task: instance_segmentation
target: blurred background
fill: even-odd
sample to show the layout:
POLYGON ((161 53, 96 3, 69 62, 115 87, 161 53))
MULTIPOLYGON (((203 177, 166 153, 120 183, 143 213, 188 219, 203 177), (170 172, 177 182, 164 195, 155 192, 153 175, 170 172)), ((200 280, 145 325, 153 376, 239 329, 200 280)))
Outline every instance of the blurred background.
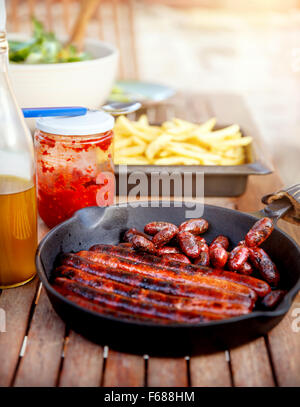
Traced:
MULTIPOLYGON (((118 0, 100 0, 88 26, 87 37, 96 37, 115 44, 120 49, 120 58, 118 79, 136 79, 166 84, 180 91, 211 93, 237 93, 243 95, 254 118, 258 125, 283 179, 284 183, 289 184, 299 182, 300 132, 300 42, 300 0, 118 0)), ((31 15, 44 23, 46 28, 54 31, 59 36, 69 35, 80 9, 80 1, 72 0, 7 0, 8 18, 8 32, 31 32, 31 15)))

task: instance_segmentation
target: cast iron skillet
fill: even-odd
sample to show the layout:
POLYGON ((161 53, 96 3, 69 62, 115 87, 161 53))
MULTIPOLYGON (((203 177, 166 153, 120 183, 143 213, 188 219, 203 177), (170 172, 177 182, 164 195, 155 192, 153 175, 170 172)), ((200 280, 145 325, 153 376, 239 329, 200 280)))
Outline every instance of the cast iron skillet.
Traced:
MULTIPOLYGON (((60 317, 73 329, 100 344, 109 346, 127 352, 163 355, 179 355, 208 352, 239 345, 266 333, 280 322, 289 309, 293 299, 300 288, 300 249, 292 238, 276 227, 270 238, 262 246, 268 252, 279 268, 282 277, 281 288, 287 289, 288 293, 276 309, 272 311, 256 310, 250 314, 221 321, 191 325, 171 325, 166 326, 150 323, 126 321, 108 316, 104 316, 82 308, 66 299, 52 288, 49 282, 56 258, 59 253, 88 249, 96 243, 116 244, 125 230, 132 227, 142 230, 145 224, 155 220, 168 221, 178 225, 186 219, 187 206, 176 207, 174 203, 168 208, 161 202, 152 202, 152 207, 133 207, 125 205, 106 207, 89 207, 76 212, 74 216, 51 230, 41 242, 36 253, 36 264, 38 273, 53 306, 60 317)), ((216 235, 223 234, 230 237, 232 246, 237 244, 257 219, 255 216, 229 209, 205 204, 203 217, 209 221, 210 227, 205 236, 209 243, 216 235)), ((278 219, 291 206, 287 200, 281 200, 269 206, 267 215, 278 219)))

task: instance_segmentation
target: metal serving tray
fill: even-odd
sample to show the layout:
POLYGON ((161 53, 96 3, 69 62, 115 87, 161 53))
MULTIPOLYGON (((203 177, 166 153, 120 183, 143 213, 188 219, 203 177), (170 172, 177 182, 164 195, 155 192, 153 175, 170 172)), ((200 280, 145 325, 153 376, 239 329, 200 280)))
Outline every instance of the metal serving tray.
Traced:
MULTIPOLYGON (((241 127, 242 136, 253 136, 253 141, 250 146, 245 147, 246 151, 247 163, 242 165, 228 166, 206 166, 202 165, 192 166, 185 165, 169 166, 145 165, 127 165, 127 173, 118 165, 115 166, 116 184, 117 195, 122 196, 127 195, 123 191, 129 193, 137 184, 129 184, 128 179, 129 175, 134 172, 142 172, 147 176, 148 182, 148 190, 140 196, 149 196, 156 195, 151 189, 151 184, 150 179, 163 178, 174 172, 180 174, 182 182, 182 192, 184 189, 184 179, 183 174, 190 171, 192 179, 192 195, 184 197, 191 197, 195 198, 196 184, 196 173, 200 172, 204 173, 204 195, 218 197, 218 196, 227 197, 233 197, 242 195, 245 191, 249 175, 266 175, 273 172, 273 167, 270 161, 266 156, 264 147, 259 134, 249 134, 241 127), (124 180, 127 184, 127 188, 124 188, 124 180)), ((183 197, 183 192, 179 193, 175 190, 171 182, 170 189, 170 197, 183 197)), ((229 124, 215 126, 217 130, 228 126, 229 124)), ((163 197, 162 189, 160 184, 159 194, 158 197, 163 197)))

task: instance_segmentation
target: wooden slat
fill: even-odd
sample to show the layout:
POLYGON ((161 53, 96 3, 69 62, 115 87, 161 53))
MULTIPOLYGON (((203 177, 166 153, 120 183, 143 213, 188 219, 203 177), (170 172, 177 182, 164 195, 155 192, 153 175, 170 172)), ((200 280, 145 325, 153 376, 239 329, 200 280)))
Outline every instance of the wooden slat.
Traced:
POLYGON ((103 24, 102 11, 102 7, 100 3, 99 3, 98 7, 96 11, 96 17, 98 24, 98 31, 100 40, 102 40, 104 39, 103 24))
POLYGON ((46 18, 47 29, 50 31, 54 30, 53 29, 53 10, 52 8, 53 4, 53 0, 45 0, 46 18))
POLYGON ((28 14, 31 19, 32 15, 33 17, 35 13, 34 14, 35 8, 36 0, 28 0, 27 2, 28 10, 28 14))
MULTIPOLYGON (((300 387, 300 323, 299 319, 300 313, 300 292, 294 302, 288 314, 278 326, 277 326, 269 333, 268 338, 271 356, 273 361, 274 369, 277 380, 279 386, 291 386, 300 387), (293 324, 296 324, 296 328, 298 328, 298 332, 293 330, 293 324), (294 319, 298 316, 298 321, 294 319), (292 314, 294 310, 295 315, 292 314)), ((280 220, 280 227, 300 244, 300 228, 280 220)))
POLYGON ((64 26, 66 30, 66 31, 69 35, 71 31, 70 20, 71 22, 70 10, 71 12, 71 0, 62 0, 62 15, 64 26))
POLYGON ((150 357, 148 363, 148 370, 147 385, 150 387, 184 387, 188 385, 188 376, 187 361, 183 358, 166 358, 150 357))
POLYGON ((6 332, 0 332, 0 386, 9 386, 13 378, 17 363, 19 359, 19 355, 26 331, 31 308, 35 295, 38 281, 37 278, 35 280, 28 284, 18 288, 5 290, 4 289, 0 297, 0 308, 4 310, 6 314, 6 332))
POLYGON ((16 386, 55 386, 59 372, 64 341, 65 325, 55 312, 51 305, 44 289, 43 288, 40 297, 34 313, 28 336, 27 346, 23 357, 21 360, 14 384, 16 386))
POLYGON ((9 11, 8 16, 9 16, 13 31, 16 32, 19 30, 20 24, 20 17, 18 12, 19 10, 19 0, 11 0, 9 6, 10 4, 9 11))
POLYGON ((102 374, 103 362, 103 349, 102 347, 91 342, 84 338, 80 335, 72 331, 71 331, 64 350, 64 359, 59 382, 59 387, 95 387, 100 386, 102 374))
POLYGON ((271 356, 273 361, 274 369, 278 385, 286 387, 300 387, 300 331, 299 333, 300 323, 299 319, 300 311, 300 294, 298 294, 287 316, 282 321, 282 322, 271 331, 268 336, 271 356), (298 331, 294 332, 292 329, 292 325, 295 321, 296 316, 298 316, 298 321, 296 321, 298 331), (292 317, 292 312, 297 309, 297 313, 292 317))
POLYGON ((210 355, 196 356, 191 357, 190 364, 190 368, 191 386, 196 387, 231 387, 231 377, 229 365, 226 359, 225 352, 218 352, 210 355))
POLYGON ((106 363, 106 367, 104 373, 104 381, 103 383, 104 387, 140 387, 144 385, 145 369, 145 361, 143 357, 137 355, 127 354, 119 352, 109 349, 108 357, 106 363))
POLYGON ((135 16, 134 9, 135 7, 134 0, 127 0, 128 20, 129 24, 128 28, 129 36, 128 40, 130 44, 131 57, 132 65, 132 72, 130 77, 133 79, 139 79, 139 73, 138 60, 136 42, 135 20, 135 16))
POLYGON ((270 387, 275 385, 271 367, 264 339, 263 337, 230 351, 231 363, 233 376, 234 386, 243 387, 270 387))
POLYGON ((125 64, 124 55, 124 51, 122 47, 121 46, 121 41, 120 32, 118 11, 119 7, 119 1, 117 0, 111 0, 112 13, 113 19, 112 18, 114 29, 114 34, 115 38, 116 46, 120 53, 119 64, 119 74, 122 79, 125 75, 125 71, 124 62, 125 64))

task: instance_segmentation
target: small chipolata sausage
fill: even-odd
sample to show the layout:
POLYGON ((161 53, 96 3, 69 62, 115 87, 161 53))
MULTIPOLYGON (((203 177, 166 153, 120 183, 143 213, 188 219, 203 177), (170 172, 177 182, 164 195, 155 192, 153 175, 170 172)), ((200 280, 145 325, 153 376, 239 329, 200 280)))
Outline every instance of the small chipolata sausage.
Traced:
POLYGON ((264 217, 256 222, 253 226, 249 231, 245 237, 245 241, 247 246, 250 247, 258 246, 262 244, 270 235, 274 229, 274 225, 273 221, 269 218, 268 217, 264 217))
POLYGON ((283 290, 276 290, 272 291, 263 298, 262 303, 263 306, 268 309, 273 309, 281 302, 285 295, 286 295, 287 291, 283 290))
POLYGON ((209 254, 211 265, 215 268, 220 268, 220 269, 224 268, 225 264, 227 263, 228 257, 228 252, 221 245, 215 244, 209 247, 209 254))
POLYGON ((204 219, 200 218, 196 219, 191 219, 182 223, 179 227, 179 231, 182 232, 189 232, 195 235, 198 235, 203 233, 206 232, 209 226, 208 222, 204 219))
POLYGON ((228 268, 233 271, 239 271, 247 260, 249 256, 249 249, 245 246, 240 245, 234 248, 230 253, 228 259, 228 268))
POLYGON ((140 236, 144 236, 142 237, 149 239, 150 241, 150 238, 144 234, 145 233, 139 231, 135 228, 130 228, 132 229, 127 230, 124 235, 123 238, 124 241, 127 242, 131 243, 132 238, 137 235, 140 236))
POLYGON ((192 233, 188 232, 179 232, 178 235, 178 239, 180 247, 184 254, 186 254, 188 257, 195 258, 199 257, 200 253, 200 248, 198 242, 196 238, 192 233))
POLYGON ((142 236, 137 235, 132 238, 131 243, 132 243, 134 248, 151 254, 155 254, 156 252, 156 248, 154 244, 148 239, 142 236))
POLYGON ((166 244, 173 238, 177 235, 178 231, 178 230, 177 226, 170 224, 167 226, 166 226, 154 235, 152 241, 154 245, 158 248, 166 244))
POLYGON ((200 250, 200 255, 199 257, 195 259, 194 264, 208 267, 210 263, 209 248, 207 244, 202 242, 200 243, 198 242, 200 250))
POLYGON ((210 247, 214 246, 215 245, 219 245, 225 249, 226 250, 227 250, 229 245, 229 241, 227 237, 222 235, 219 235, 212 241, 210 247))
POLYGON ((268 282, 271 286, 275 287, 279 284, 280 277, 279 273, 275 265, 272 261, 268 255, 262 248, 257 247, 249 248, 249 257, 251 262, 258 271, 263 279, 268 282))
POLYGON ((178 228, 173 224, 168 222, 158 221, 154 221, 145 225, 144 230, 144 232, 150 235, 154 235, 166 227, 172 226, 178 228))

